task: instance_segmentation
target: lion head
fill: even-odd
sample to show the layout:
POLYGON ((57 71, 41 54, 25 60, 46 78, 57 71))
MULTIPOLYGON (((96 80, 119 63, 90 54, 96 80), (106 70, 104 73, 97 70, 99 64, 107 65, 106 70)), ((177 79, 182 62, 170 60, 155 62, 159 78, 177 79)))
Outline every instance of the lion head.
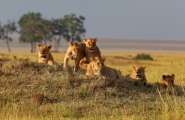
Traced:
POLYGON ((84 43, 85 43, 87 48, 89 51, 90 52, 94 52, 95 48, 96 48, 96 44, 97 38, 89 38, 87 39, 83 39, 84 43))
POLYGON ((143 66, 133 66, 133 70, 132 77, 133 77, 137 80, 143 80, 145 76, 145 70, 146 66, 142 67, 143 66))
POLYGON ((162 86, 164 88, 170 87, 174 87, 174 81, 175 75, 173 74, 171 75, 162 75, 161 87, 162 86))
POLYGON ((94 75, 100 75, 100 70, 101 72, 104 62, 103 64, 104 61, 99 57, 94 57, 96 58, 91 57, 90 59, 90 63, 89 63, 91 66, 92 70, 94 73, 94 75))
POLYGON ((42 60, 44 60, 48 57, 50 52, 49 52, 52 46, 50 45, 52 44, 49 44, 45 46, 39 45, 38 44, 39 56, 42 60))
POLYGON ((72 53, 71 57, 72 55, 72 59, 76 59, 79 53, 80 45, 79 43, 74 43, 70 42, 69 44, 71 55, 72 53))

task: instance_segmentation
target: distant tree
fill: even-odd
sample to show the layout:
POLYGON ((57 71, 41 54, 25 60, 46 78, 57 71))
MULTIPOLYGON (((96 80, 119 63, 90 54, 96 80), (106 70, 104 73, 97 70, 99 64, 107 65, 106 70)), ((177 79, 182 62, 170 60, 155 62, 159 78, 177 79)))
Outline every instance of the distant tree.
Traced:
POLYGON ((53 34, 52 33, 54 28, 52 22, 49 20, 43 19, 42 22, 40 32, 39 32, 43 39, 44 45, 46 45, 46 41, 51 41, 53 36, 53 34))
POLYGON ((69 33, 67 28, 68 27, 64 25, 63 20, 64 19, 60 18, 58 19, 54 19, 52 20, 53 30, 52 32, 55 43, 54 48, 56 52, 58 52, 61 39, 63 38, 67 40, 69 39, 69 34, 68 36, 69 33))
POLYGON ((19 37, 20 42, 26 42, 30 43, 31 50, 29 51, 32 52, 36 52, 36 43, 41 43, 44 39, 44 43, 46 44, 46 40, 51 40, 52 34, 51 35, 52 30, 52 26, 51 22, 42 18, 40 13, 36 13, 30 12, 32 13, 25 14, 19 19, 18 23, 20 27, 20 39, 19 37))
POLYGON ((73 42, 74 41, 81 41, 81 36, 84 36, 84 34, 86 31, 83 24, 85 19, 83 16, 76 17, 75 13, 70 15, 65 15, 64 18, 54 19, 52 21, 53 27, 53 31, 52 33, 55 39, 54 38, 55 43, 54 47, 56 52, 58 52, 59 47, 61 39, 63 38, 64 39, 67 41, 73 42))
POLYGON ((17 28, 16 23, 12 21, 8 21, 8 23, 3 26, 2 26, 0 22, 0 39, 5 40, 7 45, 8 51, 11 52, 10 45, 9 47, 9 42, 13 41, 12 40, 11 36, 9 35, 12 34, 14 32, 16 32, 17 28))
POLYGON ((84 36, 84 34, 86 31, 86 29, 85 29, 83 24, 85 19, 86 18, 80 15, 78 18, 75 14, 70 14, 72 15, 65 15, 62 21, 63 25, 66 26, 66 27, 68 34, 66 34, 65 38, 66 40, 71 42, 76 41, 81 41, 81 36, 84 36))

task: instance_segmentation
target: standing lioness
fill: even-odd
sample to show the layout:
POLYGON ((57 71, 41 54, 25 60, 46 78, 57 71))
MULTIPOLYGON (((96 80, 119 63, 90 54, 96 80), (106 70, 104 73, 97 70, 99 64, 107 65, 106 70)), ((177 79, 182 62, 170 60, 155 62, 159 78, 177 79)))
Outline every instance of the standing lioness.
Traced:
POLYGON ((38 46, 38 52, 39 50, 38 55, 38 63, 40 63, 44 64, 44 63, 49 65, 53 65, 54 64, 54 60, 52 54, 50 52, 51 46, 52 48, 51 44, 49 44, 45 46, 39 45, 38 46))
POLYGON ((64 61, 63 68, 66 69, 67 69, 67 64, 69 60, 70 59, 75 60, 74 71, 77 71, 79 68, 79 63, 81 59, 85 56, 85 51, 86 47, 84 43, 74 43, 70 42, 67 50, 64 57, 64 61))

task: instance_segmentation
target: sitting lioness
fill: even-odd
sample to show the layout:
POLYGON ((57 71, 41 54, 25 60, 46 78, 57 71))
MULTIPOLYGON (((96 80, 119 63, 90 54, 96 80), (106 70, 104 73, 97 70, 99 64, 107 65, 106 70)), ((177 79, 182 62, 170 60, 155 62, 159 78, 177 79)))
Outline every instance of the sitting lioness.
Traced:
POLYGON ((166 89, 167 87, 171 88, 174 87, 174 83, 175 75, 173 74, 171 75, 162 75, 161 87, 166 89))
POLYGON ((86 46, 86 49, 85 54, 87 63, 91 62, 90 61, 90 57, 100 57, 101 59, 101 53, 99 49, 96 44, 97 38, 89 38, 87 39, 83 39, 84 42, 86 46))
POLYGON ((147 82, 145 74, 145 70, 146 66, 142 67, 143 66, 133 66, 133 70, 132 73, 125 76, 125 80, 131 80, 144 82, 143 83, 145 86, 147 82))
POLYGON ((63 68, 66 69, 67 69, 67 66, 69 59, 75 60, 74 71, 77 71, 79 68, 79 63, 81 59, 85 56, 85 51, 86 47, 84 43, 74 43, 70 42, 67 50, 64 57, 64 61, 63 68))
POLYGON ((104 77, 116 80, 118 79, 122 80, 123 79, 120 71, 118 70, 116 70, 112 68, 108 67, 104 65, 104 61, 99 57, 94 57, 96 58, 91 57, 90 59, 90 63, 88 65, 86 62, 86 58, 84 57, 80 62, 79 66, 82 68, 85 68, 86 69, 86 73, 85 78, 89 77, 91 78, 95 77, 99 75, 106 76, 104 77))
POLYGON ((38 63, 42 63, 43 64, 44 63, 49 65, 53 65, 54 64, 54 60, 52 54, 50 52, 51 46, 52 48, 51 44, 49 44, 45 46, 39 45, 38 46, 38 52, 39 50, 38 55, 38 63))

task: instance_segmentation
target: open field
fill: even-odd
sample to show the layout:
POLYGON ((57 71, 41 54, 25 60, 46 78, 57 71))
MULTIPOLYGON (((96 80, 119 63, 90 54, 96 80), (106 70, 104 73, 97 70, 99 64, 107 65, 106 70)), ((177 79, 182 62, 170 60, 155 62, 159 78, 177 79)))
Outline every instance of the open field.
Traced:
MULTIPOLYGON (((120 70, 123 76, 130 73, 132 70, 132 66, 137 65, 146 66, 146 75, 148 82, 147 86, 126 81, 121 81, 115 86, 101 88, 97 88, 97 79, 89 80, 83 80, 81 77, 85 72, 73 73, 63 71, 62 68, 64 53, 53 53, 54 58, 58 64, 53 66, 41 66, 37 64, 37 53, 26 53, 22 52, 12 53, 0 53, 0 115, 2 120, 9 119, 22 120, 27 119, 25 120, 41 119, 39 120, 52 119, 62 120, 65 119, 73 119, 92 120, 97 119, 126 120, 185 120, 185 93, 184 89, 185 83, 185 55, 183 51, 179 52, 163 52, 158 51, 148 52, 153 59, 153 61, 143 60, 135 60, 133 59, 138 53, 143 52, 138 50, 137 52, 102 52, 102 56, 106 58, 105 65, 120 70), (175 87, 171 92, 160 89, 159 83, 161 80, 163 74, 170 74, 175 74, 175 87), (13 56, 17 56, 16 60, 13 56)), ((73 62, 71 59, 69 65, 73 67, 73 62)))
MULTIPOLYGON (((131 52, 129 53, 145 52, 149 53, 154 52, 154 53, 158 52, 158 53, 162 52, 181 53, 185 52, 185 39, 184 41, 176 40, 159 40, 141 39, 114 39, 98 38, 97 44, 100 49, 103 53, 106 52, 113 52, 126 53, 131 52)), ((22 52, 27 53, 25 52, 30 52, 30 47, 29 43, 20 43, 18 39, 18 36, 13 36, 13 40, 14 41, 10 42, 10 47, 13 52, 22 52)), ((66 40, 61 40, 59 51, 65 51, 68 45, 68 42, 64 41, 66 40)), ((8 50, 4 41, 0 40, 0 52, 8 52, 8 50)), ((50 50, 53 50, 54 46, 54 42, 47 42, 53 45, 53 48, 50 50)))

